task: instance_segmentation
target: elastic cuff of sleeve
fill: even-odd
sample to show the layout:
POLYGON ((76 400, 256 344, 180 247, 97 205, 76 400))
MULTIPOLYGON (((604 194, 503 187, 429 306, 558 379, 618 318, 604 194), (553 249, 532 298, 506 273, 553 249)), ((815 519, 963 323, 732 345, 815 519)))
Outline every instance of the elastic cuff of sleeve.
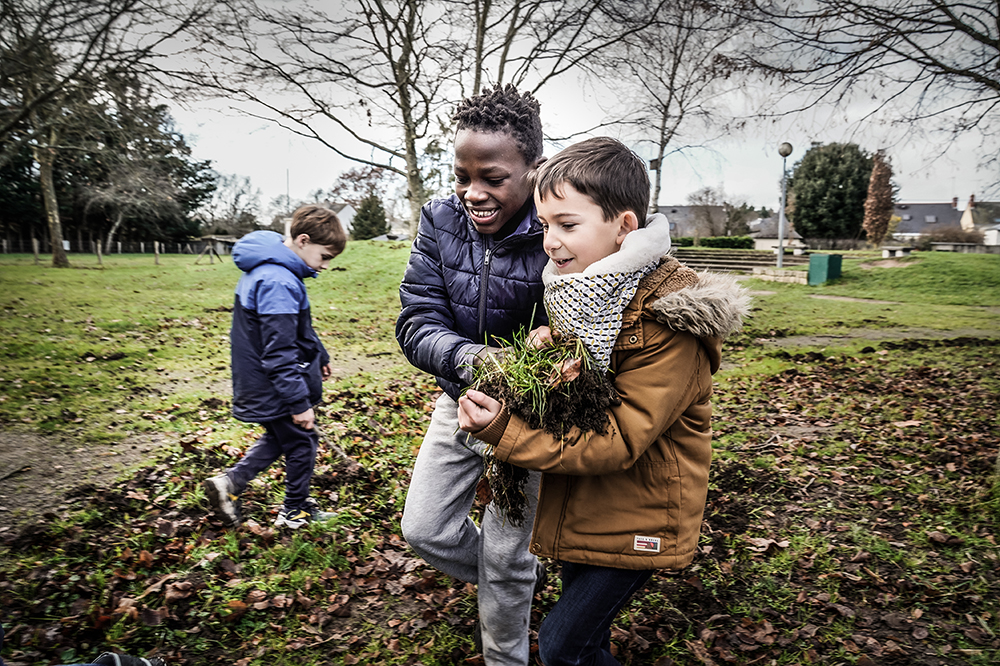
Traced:
POLYGON ((459 347, 455 355, 454 360, 455 371, 461 381, 468 385, 473 383, 475 375, 475 371, 474 367, 477 359, 488 349, 486 345, 470 343, 459 347))
POLYGON ((505 405, 492 422, 486 428, 471 434, 476 438, 493 446, 498 445, 502 439, 510 419, 510 414, 505 405))
POLYGON ((313 405, 311 403, 308 399, 304 399, 297 402, 289 404, 289 414, 294 415, 303 413, 310 409, 313 405))

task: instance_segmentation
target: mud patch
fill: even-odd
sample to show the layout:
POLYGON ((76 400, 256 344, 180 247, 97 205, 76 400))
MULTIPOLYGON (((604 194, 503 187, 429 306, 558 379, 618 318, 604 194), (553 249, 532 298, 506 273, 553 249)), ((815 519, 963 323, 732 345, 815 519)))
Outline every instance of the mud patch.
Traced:
POLYGON ((876 304, 901 305, 900 302, 880 300, 828 295, 811 294, 808 296, 811 298, 823 300, 830 300, 850 302, 856 302, 876 304))
POLYGON ((106 486, 123 471, 152 459, 160 449, 165 447, 172 441, 164 434, 136 435, 116 443, 105 444, 99 449, 81 442, 18 430, 0 431, 0 534, 22 523, 33 522, 48 514, 58 515, 68 509, 67 493, 83 485, 106 486))
POLYGON ((914 265, 919 262, 909 261, 901 261, 897 259, 886 259, 869 262, 860 263, 858 266, 863 269, 882 268, 890 268, 908 266, 914 265))
POLYGON ((800 347, 843 347, 859 341, 889 341, 913 339, 924 339, 941 340, 957 338, 996 338, 998 334, 997 330, 967 329, 942 330, 919 328, 909 328, 905 329, 854 329, 842 335, 808 335, 768 338, 755 338, 753 342, 765 348, 800 347))

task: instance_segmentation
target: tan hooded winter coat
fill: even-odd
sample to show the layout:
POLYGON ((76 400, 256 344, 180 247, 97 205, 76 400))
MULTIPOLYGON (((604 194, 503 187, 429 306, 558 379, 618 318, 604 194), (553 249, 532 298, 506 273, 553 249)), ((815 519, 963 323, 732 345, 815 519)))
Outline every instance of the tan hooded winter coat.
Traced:
POLYGON ((610 424, 606 435, 574 431, 562 442, 543 431, 529 429, 523 420, 504 409, 489 426, 473 435, 495 446, 495 456, 518 466, 544 471, 530 550, 537 555, 574 562, 628 569, 680 569, 690 563, 696 551, 706 497, 711 450, 711 416, 712 374, 720 367, 722 339, 739 328, 750 299, 731 277, 705 273, 700 274, 665 256, 658 268, 643 278, 623 318, 623 325, 612 354, 611 368, 621 404, 609 410, 610 424))

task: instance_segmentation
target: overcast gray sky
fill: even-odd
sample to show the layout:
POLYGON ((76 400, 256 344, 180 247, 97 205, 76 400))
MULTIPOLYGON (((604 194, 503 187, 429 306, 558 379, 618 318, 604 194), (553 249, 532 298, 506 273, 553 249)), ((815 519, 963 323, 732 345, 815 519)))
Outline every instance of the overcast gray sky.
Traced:
MULTIPOLYGON (((703 186, 723 187, 732 202, 746 201, 756 207, 778 207, 781 160, 776 147, 785 140, 795 148, 788 160, 789 172, 813 142, 855 142, 868 152, 885 146, 893 162, 894 181, 899 185, 901 201, 949 201, 956 196, 962 209, 973 193, 979 199, 1000 199, 995 191, 990 198, 986 188, 1000 180, 1000 173, 989 173, 977 167, 983 154, 1000 148, 980 145, 980 137, 970 134, 948 147, 943 156, 938 155, 942 146, 898 128, 889 128, 872 121, 861 123, 844 122, 845 115, 857 119, 865 111, 861 104, 851 110, 822 108, 778 123, 766 122, 751 123, 746 129, 711 143, 713 150, 697 150, 670 158, 665 166, 660 203, 666 205, 686 204, 688 195, 703 186)), ((188 138, 197 159, 210 159, 218 172, 248 177, 262 192, 262 206, 288 190, 293 200, 305 198, 309 192, 330 186, 340 173, 354 166, 314 141, 294 135, 268 122, 227 111, 225 102, 213 102, 190 109, 173 109, 179 128, 188 138)), ((560 136, 588 127, 599 115, 593 100, 584 99, 584 88, 568 84, 540 90, 543 126, 547 135, 560 136)), ((547 146, 547 155, 555 151, 555 146, 547 146)))

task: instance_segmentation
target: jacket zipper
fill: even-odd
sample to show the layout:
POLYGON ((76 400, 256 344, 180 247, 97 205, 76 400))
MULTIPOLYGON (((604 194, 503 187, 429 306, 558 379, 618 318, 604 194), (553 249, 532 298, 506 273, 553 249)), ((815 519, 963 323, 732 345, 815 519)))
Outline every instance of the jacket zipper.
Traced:
POLYGON ((484 253, 483 268, 480 287, 479 312, 478 311, 479 325, 479 337, 484 344, 488 344, 485 337, 486 331, 486 313, 487 295, 488 291, 487 287, 490 273, 490 266, 493 248, 487 248, 484 253))

